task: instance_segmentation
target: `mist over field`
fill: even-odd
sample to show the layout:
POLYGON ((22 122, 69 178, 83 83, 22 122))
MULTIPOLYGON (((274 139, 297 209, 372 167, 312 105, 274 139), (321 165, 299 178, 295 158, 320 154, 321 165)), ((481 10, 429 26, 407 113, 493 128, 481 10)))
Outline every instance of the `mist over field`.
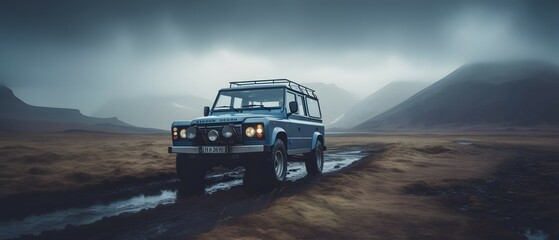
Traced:
MULTIPOLYGON (((316 1, 120 1, 41 1, 4 1, 0 16, 0 82, 9 87, 23 100, 32 105, 80 109, 85 114, 101 113, 103 106, 115 99, 145 97, 192 95, 212 101, 218 88, 227 87, 229 81, 253 79, 286 78, 303 83, 333 83, 357 97, 363 99, 393 81, 416 81, 432 83, 464 64, 478 61, 512 59, 535 59, 555 63, 559 62, 559 32, 555 29, 559 22, 556 1, 316 1)), ((325 94, 324 99, 336 97, 325 94)))

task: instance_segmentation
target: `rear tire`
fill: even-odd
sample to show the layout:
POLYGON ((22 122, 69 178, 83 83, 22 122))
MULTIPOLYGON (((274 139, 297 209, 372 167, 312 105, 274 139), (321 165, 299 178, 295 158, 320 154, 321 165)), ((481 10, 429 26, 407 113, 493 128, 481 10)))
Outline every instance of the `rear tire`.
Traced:
POLYGON ((319 174, 322 173, 324 164, 324 158, 323 147, 321 141, 317 141, 317 143, 315 149, 309 154, 305 156, 305 163, 306 169, 308 174, 313 175, 319 174))
POLYGON ((281 139, 277 139, 270 154, 266 155, 264 159, 249 159, 245 167, 246 171, 245 170, 244 184, 249 190, 258 192, 261 191, 266 191, 275 188, 282 182, 286 180, 287 172, 287 164, 288 158, 285 146, 281 139))
POLYGON ((203 163, 203 162, 198 159, 189 159, 186 154, 178 154, 176 158, 176 166, 177 176, 180 181, 181 192, 182 192, 186 195, 193 195, 200 194, 204 193, 205 187, 205 182, 204 180, 207 169, 203 163))

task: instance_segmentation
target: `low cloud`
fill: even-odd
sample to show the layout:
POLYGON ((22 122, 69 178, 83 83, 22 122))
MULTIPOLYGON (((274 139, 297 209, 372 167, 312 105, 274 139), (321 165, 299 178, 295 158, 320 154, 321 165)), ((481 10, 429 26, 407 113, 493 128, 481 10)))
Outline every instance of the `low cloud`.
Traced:
POLYGON ((141 1, 91 1, 79 2, 58 0, 48 3, 24 0, 11 2, 0 10, 0 79, 30 104, 79 108, 90 113, 110 98, 124 96, 187 94, 213 99, 218 88, 228 86, 228 81, 249 79, 288 78, 301 82, 318 82, 333 83, 363 97, 371 93, 390 82, 399 80, 436 81, 457 67, 467 62, 491 59, 534 58, 558 63, 559 34, 555 29, 559 22, 557 2, 548 1, 310 1, 255 2, 251 1, 141 1))

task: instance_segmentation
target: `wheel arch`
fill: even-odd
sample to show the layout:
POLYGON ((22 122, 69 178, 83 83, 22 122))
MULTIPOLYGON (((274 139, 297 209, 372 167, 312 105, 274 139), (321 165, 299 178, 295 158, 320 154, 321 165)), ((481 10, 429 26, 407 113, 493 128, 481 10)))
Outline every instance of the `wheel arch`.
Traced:
POLYGON ((280 127, 275 127, 277 128, 274 128, 271 140, 271 145, 274 145, 276 141, 277 138, 281 139, 285 146, 285 147, 287 151, 288 145, 287 134, 285 130, 284 129, 280 127))
POLYGON ((314 132, 313 136, 311 149, 315 149, 317 145, 317 143, 319 140, 324 148, 324 136, 319 132, 314 132))

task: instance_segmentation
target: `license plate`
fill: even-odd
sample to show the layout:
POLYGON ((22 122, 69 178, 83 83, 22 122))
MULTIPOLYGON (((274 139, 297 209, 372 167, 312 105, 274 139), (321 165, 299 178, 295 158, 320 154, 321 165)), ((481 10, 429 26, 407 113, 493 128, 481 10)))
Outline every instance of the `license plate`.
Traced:
POLYGON ((202 146, 200 150, 201 153, 214 154, 222 154, 227 153, 227 149, 226 146, 202 146))

